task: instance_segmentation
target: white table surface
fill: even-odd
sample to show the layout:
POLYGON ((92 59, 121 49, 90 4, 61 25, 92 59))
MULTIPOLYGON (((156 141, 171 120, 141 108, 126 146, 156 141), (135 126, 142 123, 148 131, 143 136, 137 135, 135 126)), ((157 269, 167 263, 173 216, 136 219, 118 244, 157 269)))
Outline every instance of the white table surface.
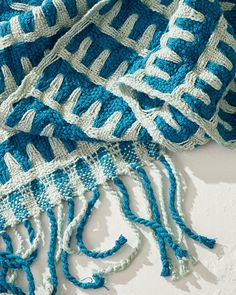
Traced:
MULTIPOLYGON (((189 225, 199 233, 216 238, 218 245, 214 250, 210 250, 190 241, 189 245, 190 253, 198 257, 199 264, 193 268, 192 273, 180 281, 174 282, 159 276, 161 268, 159 255, 159 251, 153 239, 149 229, 142 229, 144 237, 144 244, 141 252, 129 268, 122 272, 109 276, 105 286, 110 290, 103 288, 95 291, 91 290, 85 291, 74 287, 64 279, 61 270, 58 271, 60 283, 57 294, 122 295, 182 295, 186 294, 197 295, 236 295, 236 152, 228 150, 213 143, 210 144, 190 152, 179 153, 171 156, 176 165, 184 175, 188 188, 184 198, 184 211, 189 225)), ((92 249, 98 246, 102 248, 111 247, 118 235, 125 232, 132 245, 132 235, 118 213, 117 206, 109 196, 103 193, 99 207, 91 218, 86 228, 85 235, 85 243, 92 249)), ((94 266, 90 259, 82 256, 74 256, 71 261, 73 275, 79 274, 81 279, 90 275, 90 271, 94 266)), ((40 284, 45 263, 48 237, 48 232, 46 234, 44 249, 40 251, 40 257, 33 267, 33 271, 36 277, 37 285, 37 294, 46 294, 40 284)), ((132 190, 135 196, 134 206, 140 214, 145 215, 142 199, 138 199, 138 188, 126 177, 125 181, 132 190)), ((44 228, 48 228, 46 218, 43 219, 44 228)), ((155 175, 150 171, 153 180, 155 183, 155 175)), ((110 261, 121 257, 121 253, 110 261)))

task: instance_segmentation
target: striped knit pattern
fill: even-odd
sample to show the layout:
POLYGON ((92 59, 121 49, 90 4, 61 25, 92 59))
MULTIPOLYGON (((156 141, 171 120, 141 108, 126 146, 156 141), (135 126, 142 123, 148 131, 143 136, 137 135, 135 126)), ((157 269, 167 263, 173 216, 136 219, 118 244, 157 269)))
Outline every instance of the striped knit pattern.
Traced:
POLYGON ((145 225, 151 230, 160 249, 162 267, 161 276, 182 277, 187 271, 186 261, 194 261, 184 248, 182 242, 182 233, 210 248, 214 247, 215 241, 195 233, 185 225, 180 204, 180 177, 164 150, 177 151, 190 150, 211 140, 232 149, 236 148, 236 4, 235 0, 42 0, 2 0, 0 11, 0 233, 7 249, 0 252, 0 293, 25 294, 15 282, 17 270, 22 269, 26 274, 28 285, 27 294, 35 294, 35 283, 30 268, 38 253, 42 229, 38 219, 42 211, 46 213, 50 222, 51 236, 48 254, 48 276, 44 284, 47 294, 56 294, 58 284, 55 265, 61 261, 65 277, 76 286, 84 288, 98 288, 104 285, 104 276, 123 269, 128 266, 138 253, 141 243, 140 234, 134 223, 145 225), (68 257, 71 253, 70 241, 74 231, 79 251, 93 258, 105 258, 114 254, 128 241, 122 234, 110 249, 103 251, 90 251, 83 242, 83 230, 100 195, 99 186, 106 186, 109 179, 117 190, 112 194, 119 195, 121 213, 137 236, 137 243, 130 257, 93 274, 93 282, 84 282, 70 275, 68 257), (144 219, 131 211, 129 193, 119 176, 125 174, 135 175, 137 182, 143 187, 150 211, 150 219, 144 219), (157 201, 148 175, 143 167, 151 164, 158 159, 169 175, 169 210, 161 201, 157 201), (31 246, 25 254, 23 250, 16 254, 6 228, 13 227, 19 223, 25 224, 31 246), (54 207, 62 208, 65 200, 68 205, 68 221, 55 217, 54 207), (174 235, 166 215, 170 215, 179 228, 179 236, 174 235), (83 204, 80 215, 75 216, 74 208, 77 194, 83 204), (170 257, 169 251, 173 251, 180 266, 179 273, 170 257), (68 224, 63 238, 60 226, 63 222, 68 224), (88 200, 83 196, 89 190, 93 196, 88 200), (32 219, 38 227, 31 224, 32 219))

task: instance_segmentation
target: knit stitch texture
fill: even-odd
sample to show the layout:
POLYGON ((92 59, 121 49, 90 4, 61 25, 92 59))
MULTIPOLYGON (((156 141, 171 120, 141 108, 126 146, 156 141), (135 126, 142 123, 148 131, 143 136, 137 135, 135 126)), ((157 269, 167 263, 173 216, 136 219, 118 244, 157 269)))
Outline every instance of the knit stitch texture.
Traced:
MULTIPOLYGON (((56 294, 58 286, 57 265, 61 263, 64 275, 72 284, 85 289, 103 287, 109 274, 127 268, 138 253, 142 243, 138 224, 150 229, 159 248, 162 266, 161 275, 176 278, 184 276, 195 259, 186 250, 183 241, 183 234, 210 248, 214 247, 216 241, 197 234, 185 224, 181 207, 182 185, 181 177, 168 155, 168 150, 175 152, 193 149, 212 140, 228 148, 236 149, 236 0, 28 0, 0 0, 0 232, 3 246, 0 251, 0 293, 23 294, 35 294, 35 281, 30 267, 39 255, 43 229, 40 220, 41 213, 47 215, 50 225, 50 240, 48 252, 48 274, 43 284, 46 294, 56 294), (70 273, 69 255, 82 253, 93 259, 104 259, 122 251, 129 239, 121 234, 110 249, 89 250, 83 239, 84 229, 101 194, 101 186, 108 190, 111 196, 119 199, 121 214, 135 234, 137 241, 129 257, 93 272, 91 281, 81 280, 70 273), (119 176, 129 174, 143 189, 150 215, 148 219, 138 215, 132 211, 132 196, 119 176), (169 179, 169 199, 164 201, 162 194, 157 199, 145 166, 151 166, 154 170, 156 159, 164 167, 169 179), (15 228, 20 222, 25 227, 29 237, 29 248, 14 249, 8 229, 15 228), (28 290, 24 290, 15 282, 19 270, 24 270, 28 284, 28 290), (177 234, 173 231, 169 217, 178 227, 177 234), (82 207, 76 216, 75 207, 77 200, 82 207), (76 241, 77 249, 72 249, 71 244, 72 236, 76 241), (54 212, 57 205, 58 215, 54 212), (67 209, 67 218, 63 213, 67 209)), ((19 241, 23 238, 15 232, 19 241)))

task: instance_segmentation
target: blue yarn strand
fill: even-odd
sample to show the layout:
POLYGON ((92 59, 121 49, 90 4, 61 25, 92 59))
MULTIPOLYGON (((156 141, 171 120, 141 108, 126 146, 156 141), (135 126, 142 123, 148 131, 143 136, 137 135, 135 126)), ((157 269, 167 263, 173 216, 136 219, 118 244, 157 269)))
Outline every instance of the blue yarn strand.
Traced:
MULTIPOLYGON (((153 229, 155 233, 158 233, 167 243, 174 251, 176 255, 180 258, 188 256, 187 255, 187 251, 175 243, 170 235, 164 227, 155 221, 145 219, 138 216, 133 213, 130 207, 129 195, 127 190, 124 184, 121 179, 117 177, 118 178, 114 178, 114 182, 120 191, 122 196, 122 205, 123 211, 127 218, 128 218, 132 221, 153 229)), ((169 266, 166 263, 166 256, 164 255, 165 251, 162 247, 163 261, 165 261, 165 266, 169 266)), ((168 272, 167 268, 165 267, 165 269, 163 272, 164 277, 168 272)))
POLYGON ((26 278, 28 283, 29 293, 31 295, 35 294, 34 293, 35 288, 34 279, 32 273, 29 266, 30 262, 29 260, 21 258, 20 256, 13 254, 14 251, 11 239, 9 235, 5 232, 4 231, 1 235, 5 243, 6 247, 6 251, 0 251, 0 265, 2 265, 2 270, 0 276, 0 283, 5 291, 9 291, 13 293, 14 294, 25 294, 20 288, 11 283, 8 283, 6 280, 8 270, 12 268, 15 269, 22 269, 26 274, 26 278))
MULTIPOLYGON (((29 220, 25 220, 23 223, 24 225, 27 230, 29 236, 29 240, 31 244, 32 244, 35 238, 35 232, 33 227, 30 221, 29 220)), ((38 254, 38 250, 37 249, 30 255, 31 256, 27 259, 31 261, 31 264, 36 259, 38 254)))
POLYGON ((160 161, 164 166, 168 173, 170 185, 169 188, 169 206, 172 218, 173 218, 176 223, 187 236, 194 240, 199 242, 199 243, 203 244, 209 248, 214 248, 216 242, 215 239, 210 239, 204 236, 199 235, 195 233, 189 228, 186 226, 183 220, 179 214, 175 206, 176 188, 177 187, 176 183, 176 179, 174 174, 170 165, 163 155, 159 158, 160 161))
MULTIPOLYGON (((19 256, 14 254, 14 250, 10 236, 4 231, 1 235, 5 243, 6 247, 6 251, 0 251, 0 263, 2 266, 2 270, 0 276, 1 285, 3 289, 10 291, 15 294, 25 294, 21 289, 13 284, 6 281, 7 273, 10 268, 17 269, 21 269, 26 272, 26 277, 28 284, 28 291, 30 295, 33 295, 35 292, 35 285, 34 278, 30 269, 30 266, 37 256, 37 249, 32 253, 30 257, 24 259, 19 256)), ((29 220, 26 220, 23 222, 28 232, 30 241, 32 244, 35 237, 34 230, 29 220)))
POLYGON ((174 242, 170 234, 162 225, 157 203, 153 189, 149 178, 145 171, 142 167, 139 167, 136 169, 143 183, 146 193, 147 194, 151 209, 154 216, 154 220, 161 226, 162 226, 163 234, 165 237, 164 239, 166 240, 168 244, 174 251, 176 255, 177 256, 181 258, 182 257, 186 257, 187 255, 187 250, 182 248, 178 244, 174 242))
POLYGON ((25 293, 18 287, 11 283, 6 282, 6 278, 5 274, 0 273, 0 293, 3 293, 9 291, 13 294, 20 295, 26 295, 26 293, 25 293))
MULTIPOLYGON (((86 282, 88 283, 79 280, 70 273, 68 260, 69 254, 65 251, 63 249, 62 253, 61 258, 63 272, 65 277, 72 283, 76 286, 77 286, 84 289, 96 289, 104 286, 105 279, 99 274, 94 274, 92 275, 93 281, 91 282, 86 282)), ((74 207, 75 207, 73 198, 69 199, 68 200, 68 224, 73 220, 74 216, 74 207)))
POLYGON ((1 234, 1 236, 6 246, 6 251, 10 251, 9 252, 13 253, 14 249, 13 251, 13 245, 11 239, 9 235, 6 231, 3 231, 1 234))
MULTIPOLYGON (((6 280, 8 269, 9 269, 6 264, 3 264, 2 267, 0 275, 1 293, 4 292, 10 291, 16 294, 24 294, 22 290, 13 284, 8 283, 6 280)), ((6 233, 8 232, 3 231, 1 234, 1 236, 4 242, 6 247, 6 251, 10 253, 13 253, 13 245, 10 236, 6 233)))
POLYGON ((56 248, 57 236, 57 223, 55 215, 52 209, 47 210, 47 212, 50 223, 50 241, 48 255, 48 265, 50 273, 50 280, 53 287, 52 295, 56 294, 57 289, 58 285, 58 281, 56 272, 55 259, 56 248))
MULTIPOLYGON (((25 272, 28 284, 29 295, 33 295, 34 294, 35 288, 34 279, 31 271, 29 265, 30 265, 30 261, 26 259, 24 259, 19 256, 14 254, 7 251, 0 251, 0 265, 3 266, 4 270, 13 269, 21 269, 25 272)), ((19 288, 13 285, 6 282, 6 276, 7 272, 5 270, 3 276, 1 276, 1 283, 3 283, 4 287, 8 287, 12 291, 16 289, 18 290, 19 288)))
POLYGON ((115 245, 110 249, 105 251, 100 252, 88 250, 83 241, 83 232, 86 224, 89 218, 90 217, 96 203, 100 196, 100 193, 98 189, 93 190, 93 195, 91 199, 89 200, 87 209, 77 229, 76 240, 77 238, 77 244, 80 248, 81 252, 88 256, 96 259, 109 257, 110 256, 116 253, 127 241, 127 239, 122 235, 118 236, 120 237, 115 241, 115 245))
MULTIPOLYGON (((144 169, 140 167, 139 166, 136 170, 143 184, 144 188, 146 192, 152 214, 153 219, 161 226, 164 228, 161 223, 161 220, 156 200, 153 189, 152 188, 151 183, 144 169)), ((162 267, 161 276, 166 277, 166 276, 170 276, 171 272, 170 269, 169 258, 166 249, 165 241, 161 235, 155 230, 154 231, 155 235, 159 244, 161 260, 162 262, 162 267)))

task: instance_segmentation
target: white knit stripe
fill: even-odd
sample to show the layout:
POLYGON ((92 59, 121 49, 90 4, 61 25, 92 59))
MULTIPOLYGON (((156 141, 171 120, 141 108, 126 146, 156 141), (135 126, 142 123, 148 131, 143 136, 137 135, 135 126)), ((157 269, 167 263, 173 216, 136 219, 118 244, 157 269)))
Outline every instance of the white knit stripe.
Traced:
POLYGON ((13 136, 14 135, 18 133, 18 131, 13 130, 9 130, 0 128, 0 144, 2 143, 13 136))
POLYGON ((79 18, 82 18, 86 13, 89 9, 88 5, 87 4, 87 0, 77 0, 76 3, 76 5, 78 13, 79 18))
POLYGON ((227 31, 227 23, 225 20, 223 24, 224 26, 222 28, 222 41, 223 41, 228 45, 235 51, 236 51, 236 44, 234 36, 227 31))
POLYGON ((11 153, 7 152, 6 152, 4 156, 4 160, 6 164, 11 178, 13 178, 17 179, 17 176, 20 175, 24 174, 23 170, 19 163, 18 162, 13 156, 11 153))
POLYGON ((10 7, 15 10, 21 11, 25 11, 32 10, 35 6, 24 3, 17 2, 13 2, 9 4, 10 7))
POLYGON ((141 48, 141 47, 145 48, 142 50, 144 51, 140 50, 140 55, 144 55, 148 53, 149 51, 150 44, 154 37, 154 35, 157 29, 157 26, 154 24, 150 24, 145 30, 142 36, 138 39, 137 44, 137 48, 141 48))
POLYGON ((177 130, 181 130, 181 126, 179 124, 173 117, 169 109, 169 104, 168 104, 165 102, 161 109, 161 112, 159 112, 158 117, 162 118, 164 121, 174 129, 177 130))
MULTIPOLYGON (((78 61, 82 59, 82 57, 76 52, 75 54, 71 54, 70 52, 65 49, 58 54, 65 60, 68 61, 72 65, 74 69, 81 73, 85 74, 91 81, 97 85, 105 85, 106 81, 106 79, 102 77, 97 74, 92 70, 91 69, 86 67, 85 65, 78 61)), ((84 54, 86 53, 84 52, 83 52, 84 54)))
POLYGON ((225 99, 221 99, 220 103, 219 105, 222 110, 227 113, 231 114, 235 114, 236 112, 236 106, 233 106, 226 101, 225 99))
MULTIPOLYGON (((0 38, 1 48, 5 48, 10 46, 16 43, 24 40, 24 42, 33 42, 40 37, 49 37, 53 36, 63 27, 70 27, 74 24, 82 17, 81 13, 72 19, 69 17, 68 12, 64 4, 61 0, 53 0, 54 4, 57 11, 57 23, 53 26, 48 26, 45 16, 42 10, 41 6, 31 6, 32 12, 34 16, 35 28, 33 32, 24 33, 21 28, 19 21, 19 16, 15 16, 11 18, 10 22, 11 26, 11 34, 5 36, 0 38)), ((23 3, 19 3, 20 7, 16 2, 12 6, 20 8, 21 5, 21 10, 25 9, 28 10, 27 6, 23 5, 23 3)), ((81 0, 76 1, 78 7, 80 6, 81 0)), ((85 7, 83 4, 82 8, 85 9, 85 7)))
POLYGON ((210 60, 225 67, 230 71, 232 70, 233 66, 232 62, 226 57, 223 53, 216 49, 213 49, 211 55, 210 60))
POLYGON ((31 63, 29 58, 27 57, 23 57, 25 56, 21 57, 21 62, 24 72, 25 76, 26 75, 31 71, 33 67, 31 63))
POLYGON ((170 102, 172 98, 167 94, 165 95, 161 92, 157 90, 153 90, 150 86, 146 84, 142 85, 138 79, 138 81, 134 80, 129 76, 119 80, 120 84, 121 82, 122 96, 124 99, 130 106, 134 112, 137 119, 148 131, 152 137, 154 141, 159 143, 159 144, 164 146, 170 150, 174 151, 189 150, 193 149, 197 144, 202 144, 208 142, 205 136, 205 132, 202 130, 197 131, 197 135, 192 136, 187 142, 182 142, 178 144, 166 139, 159 130, 156 125, 154 121, 161 113, 161 109, 142 110, 136 97, 135 96, 135 92, 133 89, 134 84, 136 89, 137 90, 142 92, 145 89, 148 95, 155 95, 156 97, 168 99, 170 102), (123 81, 125 83, 122 85, 123 81))
POLYGON ((129 16, 118 30, 120 37, 119 35, 118 40, 128 38, 133 28, 139 17, 137 14, 133 14, 129 16))
POLYGON ((229 11, 233 10, 236 4, 231 2, 220 2, 221 8, 225 11, 229 11))
POLYGON ((222 119, 218 116, 217 118, 218 122, 218 124, 222 124, 227 131, 232 131, 233 129, 233 128, 230 123, 227 122, 222 119))
POLYGON ((158 12, 164 15, 169 18, 169 17, 173 15, 173 14, 176 10, 177 5, 179 5, 179 0, 175 0, 171 2, 168 6, 161 4, 160 1, 152 0, 141 0, 145 5, 154 11, 158 12))
POLYGON ((132 137, 136 139, 134 140, 136 140, 139 133, 142 127, 141 123, 139 121, 135 121, 127 130, 122 136, 122 141, 129 140, 130 140, 130 139, 132 135, 137 135, 132 137))
MULTIPOLYGON (((81 62, 82 58, 83 59, 87 52, 89 48, 93 41, 92 41, 91 37, 87 37, 80 43, 79 47, 74 54, 71 54, 71 62, 74 63, 72 62, 76 63, 76 61, 81 62)), ((71 53, 67 53, 65 54, 69 54, 71 53)))
POLYGON ((100 111, 101 107, 101 102, 97 101, 96 101, 87 109, 89 110, 85 111, 81 116, 74 115, 76 114, 66 113, 64 115, 64 117, 69 123, 74 124, 82 128, 85 128, 84 132, 88 135, 90 135, 88 134, 94 135, 92 131, 92 130, 96 131, 96 128, 92 127, 94 122, 96 119, 100 111))
POLYGON ((194 34, 186 30, 180 28, 176 26, 173 26, 171 31, 164 36, 169 39, 170 38, 175 38, 183 40, 187 42, 193 42, 195 38, 194 34))
POLYGON ((166 72, 162 70, 156 66, 154 65, 150 65, 146 70, 146 75, 154 76, 156 77, 164 80, 167 81, 170 79, 170 75, 166 72))
POLYGON ((101 20, 101 26, 104 26, 104 24, 108 24, 110 25, 114 19, 119 13, 121 9, 122 5, 122 0, 117 0, 113 6, 109 11, 104 14, 101 20))
POLYGON ((206 93, 201 89, 196 87, 193 87, 188 90, 188 92, 189 94, 194 96, 195 97, 200 100, 207 105, 209 105, 211 102, 211 100, 208 94, 206 93))
POLYGON ((20 131, 21 127, 25 132, 30 132, 36 113, 34 110, 30 109, 31 110, 27 110, 24 114, 21 119, 16 126, 20 131))
POLYGON ((44 159, 40 153, 32 143, 28 143, 26 147, 26 151, 31 163, 32 163, 32 165, 37 167, 38 166, 43 163, 45 163, 45 160, 44 159))
POLYGON ((216 75, 211 72, 207 70, 203 70, 199 75, 198 78, 199 78, 206 82, 207 83, 216 90, 220 90, 222 86, 222 82, 221 81, 216 75))
POLYGON ((55 128, 54 127, 52 124, 48 124, 48 126, 47 124, 41 132, 40 131, 40 136, 43 136, 52 137, 54 133, 55 128))
POLYGON ((106 49, 107 50, 103 50, 99 55, 93 62, 89 68, 92 73, 99 76, 99 74, 104 65, 106 61, 110 55, 111 54, 110 50, 106 49))
POLYGON ((13 75, 12 74, 10 69, 5 63, 3 66, 2 64, 1 70, 3 74, 4 81, 3 82, 4 88, 4 92, 0 94, 0 102, 6 98, 14 91, 17 89, 17 85, 13 75))
POLYGON ((114 72, 109 78, 109 80, 108 80, 106 85, 105 86, 108 90, 110 86, 111 88, 114 82, 115 81, 120 77, 125 74, 126 70, 127 72, 128 66, 129 66, 127 61, 123 61, 117 68, 114 72))
POLYGON ((76 88, 70 95, 68 99, 68 100, 65 101, 63 105, 62 103, 62 108, 60 112, 64 115, 63 116, 67 114, 71 114, 72 115, 74 109, 77 103, 80 98, 81 93, 81 89, 80 88, 76 88))
POLYGON ((5 226, 10 226, 8 225, 12 226, 14 225, 19 221, 16 218, 14 213, 10 207, 9 202, 8 200, 1 200, 3 201, 1 205, 0 212, 0 213, 2 217, 3 219, 4 217, 5 222, 5 226))
MULTIPOLYGON (((222 83, 218 77, 207 69, 207 65, 212 56, 211 54, 212 50, 216 50, 218 43, 222 40, 232 47, 235 46, 235 41, 232 36, 225 32, 227 28, 227 23, 222 15, 215 30, 210 39, 207 47, 200 57, 195 68, 186 75, 185 82, 174 89, 173 93, 170 94, 164 93, 153 88, 143 81, 145 70, 139 70, 132 76, 128 76, 120 78, 119 83, 124 84, 139 91, 144 91, 151 98, 156 98, 157 97, 170 103, 180 110, 184 110, 187 117, 195 122, 200 122, 200 126, 207 129, 208 133, 212 134, 214 128, 214 134, 213 136, 217 141, 227 145, 221 137, 216 127, 217 123, 217 118, 216 116, 209 121, 205 120, 191 110, 190 106, 189 106, 180 99, 185 92, 192 94, 196 94, 196 99, 199 99, 209 105, 209 97, 201 89, 197 89, 195 85, 196 78, 200 78, 217 90, 221 89, 222 83)), ((151 118, 155 118, 156 111, 147 115, 141 111, 139 105, 132 98, 132 93, 129 89, 124 97, 130 105, 133 110, 134 110, 138 120, 142 121, 144 125, 149 131, 151 133, 154 140, 162 143, 173 150, 173 145, 166 145, 166 142, 159 139, 161 138, 158 130, 155 130, 155 126, 152 126, 151 118), (144 118, 146 115, 147 119, 144 118)), ((153 57, 150 55, 147 68, 153 63, 158 56, 158 54, 153 57)), ((220 58, 219 64, 230 66, 226 58, 224 59, 220 58)), ((235 143, 229 141, 228 145, 232 147, 235 143)), ((122 86, 122 95, 124 91, 125 86, 122 86)), ((202 141, 206 140, 203 136, 202 141)), ((180 148, 183 148, 182 144, 180 148)), ((163 42, 164 46, 165 42, 163 42)))
POLYGON ((51 146, 54 156, 59 159, 64 156, 64 157, 67 156, 68 152, 65 147, 61 140, 57 138, 51 137, 49 137, 50 146, 51 146))
POLYGON ((156 58, 158 57, 158 58, 162 59, 176 63, 178 63, 182 61, 182 59, 176 52, 171 49, 167 47, 163 48, 162 48, 158 51, 158 55, 157 53, 156 58))
POLYGON ((187 5, 182 1, 180 1, 179 4, 178 9, 175 14, 175 16, 176 18, 181 17, 184 15, 184 18, 192 20, 198 22, 204 22, 205 18, 205 16, 199 11, 187 5))
POLYGON ((33 217, 39 216, 40 212, 40 210, 37 203, 33 193, 29 185, 25 185, 27 186, 21 187, 20 186, 19 190, 23 197, 24 196, 25 196, 23 200, 22 199, 22 204, 27 210, 29 214, 29 216, 35 216, 33 217))

